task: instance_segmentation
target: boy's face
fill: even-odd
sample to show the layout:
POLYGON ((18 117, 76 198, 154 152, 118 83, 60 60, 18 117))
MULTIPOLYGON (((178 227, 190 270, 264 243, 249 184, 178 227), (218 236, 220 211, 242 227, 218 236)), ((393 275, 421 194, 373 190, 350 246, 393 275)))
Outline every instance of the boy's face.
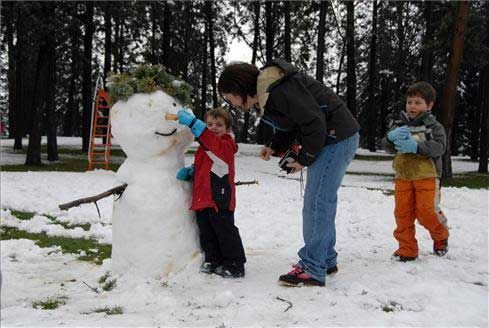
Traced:
POLYGON ((409 118, 411 118, 411 119, 415 118, 422 113, 423 113, 430 110, 433 106, 433 102, 426 103, 426 101, 421 97, 417 95, 413 95, 415 96, 408 96, 406 100, 406 112, 409 118))
POLYGON ((220 117, 214 117, 210 115, 206 118, 206 124, 208 129, 213 132, 218 136, 222 136, 228 132, 229 130, 226 126, 224 118, 220 117))

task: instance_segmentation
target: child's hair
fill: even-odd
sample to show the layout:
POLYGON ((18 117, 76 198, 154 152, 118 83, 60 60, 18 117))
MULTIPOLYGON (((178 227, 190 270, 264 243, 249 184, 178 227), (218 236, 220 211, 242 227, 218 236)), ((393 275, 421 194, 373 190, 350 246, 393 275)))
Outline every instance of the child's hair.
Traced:
POLYGON ((207 117, 211 116, 215 118, 223 118, 226 128, 228 129, 231 127, 232 123, 232 118, 230 113, 226 108, 222 107, 217 107, 206 112, 204 116, 204 120, 207 121, 207 117))
POLYGON ((423 98, 427 104, 435 101, 436 97, 436 92, 432 85, 429 83, 424 81, 420 81, 413 84, 407 89, 406 94, 407 97, 417 96, 423 98))
POLYGON ((218 82, 218 90, 220 94, 227 93, 236 94, 240 96, 244 102, 246 100, 248 95, 253 97, 257 92, 257 79, 259 74, 259 70, 256 66, 246 63, 233 63, 226 66, 220 76, 218 82))

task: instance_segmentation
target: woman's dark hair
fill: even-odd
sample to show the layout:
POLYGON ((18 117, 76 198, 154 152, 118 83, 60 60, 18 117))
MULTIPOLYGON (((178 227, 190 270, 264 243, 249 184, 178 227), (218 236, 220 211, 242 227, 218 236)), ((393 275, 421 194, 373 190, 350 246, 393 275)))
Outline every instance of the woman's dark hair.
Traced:
POLYGON ((218 90, 220 94, 227 93, 236 94, 240 96, 244 102, 246 100, 248 95, 253 97, 257 92, 257 78, 259 74, 259 71, 257 67, 253 65, 245 63, 233 63, 225 67, 219 78, 218 85, 218 90))

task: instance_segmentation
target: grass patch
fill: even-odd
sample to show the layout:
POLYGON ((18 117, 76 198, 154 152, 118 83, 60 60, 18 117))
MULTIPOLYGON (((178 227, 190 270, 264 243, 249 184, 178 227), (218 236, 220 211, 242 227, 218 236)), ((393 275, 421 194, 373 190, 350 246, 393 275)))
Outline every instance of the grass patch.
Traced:
POLYGON ((53 247, 57 246, 61 247, 63 253, 79 254, 81 250, 84 251, 85 255, 78 255, 79 260, 92 262, 99 265, 102 264, 103 260, 109 258, 111 254, 112 245, 100 244, 94 239, 71 238, 56 236, 48 236, 45 232, 39 233, 32 233, 17 229, 18 228, 2 226, 1 231, 0 240, 23 239, 29 239, 35 241, 38 246, 43 248, 48 247, 53 247))
POLYGON ((48 310, 52 310, 57 308, 62 305, 66 304, 65 300, 69 298, 62 296, 58 296, 56 297, 48 297, 47 299, 40 301, 35 301, 32 303, 32 307, 38 309, 48 310))
POLYGON ((110 307, 106 306, 102 308, 97 308, 85 314, 96 313, 104 313, 107 315, 119 315, 123 314, 123 308, 120 306, 116 306, 110 307))
POLYGON ((33 218, 36 213, 32 212, 25 212, 21 211, 11 210, 11 214, 17 218, 17 219, 22 220, 29 220, 33 218))
POLYGON ((382 155, 383 156, 377 155, 364 155, 356 154, 354 157, 354 159, 358 160, 373 161, 392 161, 394 157, 392 154, 392 156, 388 156, 382 155))
MULTIPOLYGON (((51 171, 74 172, 86 172, 88 169, 88 159, 69 158, 48 164, 44 164, 40 166, 13 165, 6 165, 2 166, 2 171, 9 172, 46 171, 51 171)), ((109 170, 117 171, 121 164, 115 163, 109 163, 109 170)), ((99 168, 99 166, 96 167, 99 168)))
POLYGON ((478 174, 474 173, 472 174, 468 174, 456 175, 451 178, 445 179, 442 180, 442 186, 447 187, 466 187, 472 189, 489 189, 489 174, 478 174))
MULTIPOLYGON (((90 223, 80 224, 73 224, 60 221, 55 217, 47 214, 38 214, 46 217, 50 220, 55 224, 58 224, 62 226, 66 229, 72 229, 78 227, 84 230, 85 231, 89 231, 91 226, 91 224, 90 223)), ((33 218, 36 214, 35 212, 28 212, 13 210, 11 210, 11 214, 20 220, 29 220, 33 218)))

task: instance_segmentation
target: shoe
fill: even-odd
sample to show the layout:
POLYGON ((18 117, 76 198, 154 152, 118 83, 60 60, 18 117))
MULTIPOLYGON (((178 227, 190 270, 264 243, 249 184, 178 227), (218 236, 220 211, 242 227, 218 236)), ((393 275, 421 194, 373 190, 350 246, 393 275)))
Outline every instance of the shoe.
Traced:
POLYGON ((305 272, 301 267, 297 266, 293 266, 292 270, 286 274, 279 277, 279 281, 285 285, 292 286, 299 286, 303 285, 312 286, 324 286, 325 283, 315 279, 305 272))
POLYGON ((446 238, 445 240, 435 241, 434 240, 433 249, 435 255, 440 256, 440 257, 445 255, 448 251, 448 241, 446 238))
POLYGON ((225 278, 241 278, 245 276, 244 264, 233 264, 231 265, 224 265, 220 266, 215 269, 214 273, 219 275, 225 278))
POLYGON ((201 266, 199 270, 201 273, 210 274, 215 273, 215 272, 218 267, 218 265, 214 263, 210 262, 204 262, 201 266))
POLYGON ((417 256, 413 257, 405 256, 398 255, 396 251, 392 256, 391 259, 397 261, 402 262, 406 262, 413 261, 417 259, 417 256))
POLYGON ((327 269, 326 272, 327 275, 332 275, 337 273, 338 272, 338 268, 336 265, 332 267, 327 269))

